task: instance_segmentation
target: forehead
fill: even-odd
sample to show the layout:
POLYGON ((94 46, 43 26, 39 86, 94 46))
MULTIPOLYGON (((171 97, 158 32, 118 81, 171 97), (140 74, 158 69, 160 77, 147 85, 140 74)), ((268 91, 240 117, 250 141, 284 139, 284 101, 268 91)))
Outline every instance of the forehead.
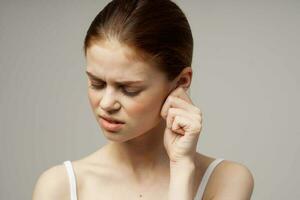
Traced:
POLYGON ((153 76, 157 76, 158 71, 155 70, 154 66, 147 62, 143 61, 139 59, 135 59, 133 50, 128 47, 121 45, 117 42, 101 42, 103 43, 98 43, 91 46, 87 49, 87 57, 86 55, 87 63, 87 71, 89 71, 96 75, 100 78, 124 79, 124 78, 128 79, 133 78, 145 79, 153 76))

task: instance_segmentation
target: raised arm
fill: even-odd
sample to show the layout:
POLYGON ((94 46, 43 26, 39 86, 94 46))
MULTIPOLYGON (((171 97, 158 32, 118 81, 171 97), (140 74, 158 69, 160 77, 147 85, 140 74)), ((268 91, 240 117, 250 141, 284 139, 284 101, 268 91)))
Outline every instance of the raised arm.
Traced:
POLYGON ((195 178, 195 171, 196 167, 195 163, 193 159, 188 159, 185 161, 181 161, 181 163, 170 163, 170 180, 169 189, 168 200, 193 200, 194 193, 193 191, 195 178))

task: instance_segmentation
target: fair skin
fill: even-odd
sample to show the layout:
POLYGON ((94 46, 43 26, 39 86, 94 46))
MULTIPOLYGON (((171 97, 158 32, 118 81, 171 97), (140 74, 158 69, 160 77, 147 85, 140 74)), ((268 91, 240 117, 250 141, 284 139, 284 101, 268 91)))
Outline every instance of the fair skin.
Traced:
MULTIPOLYGON (((86 71, 103 81, 97 81, 88 75, 88 96, 92 111, 104 135, 108 139, 108 143, 103 147, 85 158, 72 162, 77 180, 78 199, 145 199, 172 199, 192 200, 196 193, 205 171, 214 158, 195 152, 197 141, 201 131, 201 118, 186 92, 191 83, 192 71, 190 67, 186 67, 178 77, 172 82, 167 81, 163 73, 157 70, 148 62, 132 59, 134 54, 131 49, 116 42, 106 41, 92 45, 87 51, 87 66, 86 71), (187 116, 180 112, 194 128, 189 133, 195 135, 189 144, 179 151, 169 141, 172 135, 166 137, 166 133, 176 134, 171 131, 166 132, 168 123, 174 123, 166 112, 176 103, 192 115, 187 116), (111 132, 102 127, 97 116, 104 114, 126 122, 119 132, 111 132), (119 86, 115 83, 126 80, 142 82, 130 85, 119 86), (171 96, 179 97, 186 102, 175 99, 173 103, 167 99, 171 96), (132 96, 126 92, 140 92, 132 96), (91 84, 101 86, 105 87, 93 88, 91 84), (176 154, 172 152, 181 152, 176 154)), ((206 187, 203 199, 226 200, 249 199, 253 188, 253 178, 246 167, 230 161, 223 161, 215 170, 206 187)), ((64 166, 55 166, 46 172, 40 177, 33 195, 33 199, 48 200, 46 194, 53 189, 52 199, 69 199, 69 185, 64 166), (55 184, 50 180, 55 177, 55 184)), ((184 131, 178 134, 182 136, 188 136, 184 131)))
MULTIPOLYGON (((149 173, 164 168, 168 168, 168 156, 163 146, 163 132, 165 128, 163 121, 159 115, 163 98, 165 98, 169 89, 172 85, 165 81, 163 74, 156 71, 151 67, 142 62, 133 62, 126 57, 123 52, 125 47, 121 48, 118 43, 110 44, 94 45, 87 50, 87 71, 100 78, 106 83, 106 90, 95 90, 89 86, 88 93, 89 100, 96 119, 100 115, 105 114, 119 119, 126 122, 123 129, 117 133, 111 133, 102 127, 102 132, 109 141, 107 148, 107 153, 111 155, 109 160, 110 164, 115 165, 129 172, 133 173, 136 180, 142 180, 149 173), (129 80, 139 80, 143 82, 122 88, 117 88, 113 81, 121 81, 125 78, 129 80), (137 96, 127 96, 122 89, 130 91, 142 91, 137 96)), ((88 78, 88 85, 92 84, 92 79, 88 78)), ((102 125, 98 122, 100 127, 102 125)), ((94 82, 95 84, 100 82, 94 82)))

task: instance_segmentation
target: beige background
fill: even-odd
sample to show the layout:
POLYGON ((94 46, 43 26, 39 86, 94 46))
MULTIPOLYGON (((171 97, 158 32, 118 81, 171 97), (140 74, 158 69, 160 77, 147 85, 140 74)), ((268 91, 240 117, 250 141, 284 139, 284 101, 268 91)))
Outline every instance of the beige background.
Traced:
MULTIPOLYGON (((176 1, 186 14, 191 24, 195 44, 193 66, 194 72, 191 95, 195 105, 202 109, 204 116, 204 125, 198 145, 198 151, 208 155, 236 161, 248 165, 255 178, 255 187, 252 199, 265 200, 300 199, 300 177, 299 173, 300 165, 299 91, 300 75, 299 63, 300 1, 294 0, 269 1, 265 0, 240 1, 206 0, 176 1)), ((0 0, 0 7, 0 158, 0 199, 8 200, 31 199, 32 191, 38 176, 45 170, 54 165, 60 164, 65 160, 79 159, 101 147, 106 141, 92 114, 87 97, 85 62, 82 50, 84 35, 91 21, 108 1, 80 1, 70 0, 42 1, 0 0)))

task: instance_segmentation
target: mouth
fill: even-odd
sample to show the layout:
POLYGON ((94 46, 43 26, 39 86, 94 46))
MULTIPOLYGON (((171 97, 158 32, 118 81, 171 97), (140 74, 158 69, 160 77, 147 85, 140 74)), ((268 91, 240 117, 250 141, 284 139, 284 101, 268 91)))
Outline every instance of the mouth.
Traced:
POLYGON ((99 117, 99 122, 103 128, 110 132, 117 132, 119 131, 125 126, 124 123, 114 122, 109 121, 105 118, 103 117, 99 117))
POLYGON ((104 119, 109 122, 111 123, 118 124, 124 124, 125 122, 111 118, 102 116, 98 116, 103 119, 104 119))

